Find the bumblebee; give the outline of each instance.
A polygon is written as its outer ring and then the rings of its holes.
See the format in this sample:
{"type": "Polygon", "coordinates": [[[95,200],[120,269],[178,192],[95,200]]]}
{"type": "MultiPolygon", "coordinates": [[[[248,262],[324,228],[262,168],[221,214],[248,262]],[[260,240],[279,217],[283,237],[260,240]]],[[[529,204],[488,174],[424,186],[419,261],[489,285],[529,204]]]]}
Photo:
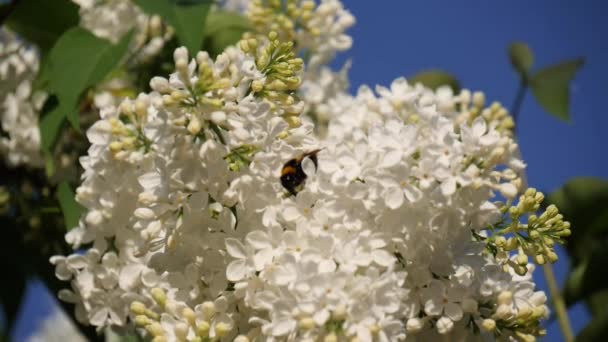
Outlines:
{"type": "Polygon", "coordinates": [[[310,158],[316,168],[318,163],[317,154],[321,149],[316,150],[304,153],[298,157],[290,160],[285,163],[282,169],[280,178],[282,186],[292,195],[296,196],[303,186],[307,177],[302,168],[302,161],[306,158],[310,158]]]}

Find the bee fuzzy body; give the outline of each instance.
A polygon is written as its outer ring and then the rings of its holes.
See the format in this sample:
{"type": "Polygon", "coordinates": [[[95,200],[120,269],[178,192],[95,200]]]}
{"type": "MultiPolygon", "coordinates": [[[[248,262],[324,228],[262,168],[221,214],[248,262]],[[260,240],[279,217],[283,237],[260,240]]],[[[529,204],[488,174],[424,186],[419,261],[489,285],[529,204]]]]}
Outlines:
{"type": "Polygon", "coordinates": [[[304,185],[307,177],[302,168],[302,161],[306,158],[310,158],[316,168],[318,163],[317,154],[321,149],[317,149],[303,154],[296,158],[290,160],[285,163],[281,171],[281,175],[280,179],[282,185],[291,195],[296,196],[304,185]]]}

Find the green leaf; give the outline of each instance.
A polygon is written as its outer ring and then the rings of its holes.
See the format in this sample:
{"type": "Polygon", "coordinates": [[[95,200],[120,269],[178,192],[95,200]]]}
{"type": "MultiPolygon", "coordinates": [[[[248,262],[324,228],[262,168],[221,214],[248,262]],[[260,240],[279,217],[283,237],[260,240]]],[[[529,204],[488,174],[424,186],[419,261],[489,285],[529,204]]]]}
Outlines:
{"type": "Polygon", "coordinates": [[[563,62],[543,69],[535,73],[530,79],[530,84],[534,96],[544,110],[560,119],[567,121],[569,120],[569,91],[570,83],[573,79],[576,73],[584,65],[584,59],[580,58],[574,60],[563,62]]]}
{"type": "Polygon", "coordinates": [[[510,59],[511,63],[515,69],[520,75],[524,81],[527,81],[529,72],[533,64],[534,56],[528,45],[522,42],[515,42],[510,44],[508,48],[508,52],[510,59]]]}
{"type": "Polygon", "coordinates": [[[213,57],[214,57],[223,52],[227,46],[236,44],[241,38],[244,33],[251,30],[251,26],[246,17],[232,12],[220,11],[216,11],[209,14],[206,23],[205,28],[203,49],[208,52],[213,57]]]}
{"type": "Polygon", "coordinates": [[[188,1],[152,0],[134,0],[136,4],[149,14],[155,14],[160,16],[175,29],[176,34],[181,44],[185,45],[192,55],[199,51],[202,45],[204,35],[205,21],[211,5],[211,1],[196,1],[192,0],[188,1]]]}
{"type": "Polygon", "coordinates": [[[143,340],[135,330],[131,327],[108,327],[104,329],[105,338],[105,342],[142,342],[143,340]]]}
{"type": "Polygon", "coordinates": [[[435,90],[440,87],[446,85],[450,86],[454,92],[458,92],[460,90],[460,86],[458,80],[454,76],[447,72],[440,70],[429,70],[418,73],[408,80],[410,84],[420,83],[427,87],[435,90]]]}
{"type": "Polygon", "coordinates": [[[71,27],[78,25],[79,19],[78,7],[72,0],[20,0],[10,14],[6,23],[8,27],[17,33],[26,40],[38,46],[44,55],[54,44],[61,35],[71,27]]]}
{"type": "MultiPolygon", "coordinates": [[[[48,91],[57,96],[59,102],[58,111],[53,118],[53,127],[57,127],[57,119],[66,117],[75,129],[79,129],[78,105],[80,97],[86,89],[101,81],[108,73],[116,67],[127,50],[133,32],[124,36],[116,45],[106,40],[99,38],[83,28],[75,27],[66,32],[56,43],[49,54],[48,63],[44,69],[44,74],[39,77],[48,81],[48,91]]],[[[48,147],[48,143],[42,145],[48,147]]]]}
{"type": "Polygon", "coordinates": [[[608,287],[608,279],[602,277],[605,265],[608,264],[608,215],[606,209],[608,205],[608,181],[597,178],[581,177],[569,181],[564,186],[547,197],[547,202],[556,205],[564,216],[564,220],[570,221],[572,234],[567,240],[566,249],[571,258],[573,268],[568,276],[564,290],[564,297],[567,306],[583,299],[588,300],[596,293],[608,287]]]}
{"type": "Polygon", "coordinates": [[[41,118],[39,127],[41,138],[41,149],[47,153],[51,151],[62,124],[65,116],[62,113],[58,103],[57,96],[51,95],[46,101],[41,111],[41,118]]]}
{"type": "Polygon", "coordinates": [[[569,181],[560,189],[550,194],[547,198],[547,202],[556,205],[564,216],[565,219],[571,223],[572,236],[568,237],[566,247],[574,262],[577,263],[585,259],[592,250],[588,248],[601,242],[601,238],[608,236],[608,218],[606,215],[606,208],[608,208],[608,181],[597,178],[589,177],[578,177],[569,181]]]}
{"type": "Polygon", "coordinates": [[[85,210],[80,204],[76,202],[74,193],[71,188],[67,182],[63,182],[58,185],[56,196],[58,200],[64,217],[67,230],[70,230],[78,225],[78,222],[81,215],[85,210]]]}
{"type": "Polygon", "coordinates": [[[600,291],[595,293],[586,300],[587,305],[591,312],[594,316],[601,313],[608,308],[608,289],[600,291]]]}
{"type": "Polygon", "coordinates": [[[606,340],[606,336],[608,336],[608,310],[603,310],[603,312],[594,317],[592,321],[577,335],[576,340],[578,342],[602,342],[606,340]]]}
{"type": "Polygon", "coordinates": [[[564,290],[564,298],[568,306],[580,300],[589,298],[597,292],[608,288],[608,282],[605,278],[604,273],[605,268],[608,263],[608,245],[604,243],[604,246],[599,246],[594,248],[591,246],[593,250],[590,254],[587,259],[582,261],[578,265],[568,276],[564,290]]]}

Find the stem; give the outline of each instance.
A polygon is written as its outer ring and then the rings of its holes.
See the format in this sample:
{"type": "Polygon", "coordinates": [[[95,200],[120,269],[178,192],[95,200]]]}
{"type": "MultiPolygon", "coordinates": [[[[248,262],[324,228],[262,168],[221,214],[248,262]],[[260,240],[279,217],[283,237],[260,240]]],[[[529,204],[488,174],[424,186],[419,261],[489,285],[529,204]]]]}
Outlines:
{"type": "Polygon", "coordinates": [[[574,337],[573,332],[571,327],[569,319],[564,300],[561,295],[557,283],[551,264],[548,263],[543,265],[544,274],[547,282],[558,320],[562,333],[566,342],[574,342],[574,337]]]}
{"type": "Polygon", "coordinates": [[[520,83],[515,100],[511,108],[511,114],[515,123],[517,123],[518,116],[521,109],[526,92],[527,88],[527,83],[523,79],[520,83]]]}

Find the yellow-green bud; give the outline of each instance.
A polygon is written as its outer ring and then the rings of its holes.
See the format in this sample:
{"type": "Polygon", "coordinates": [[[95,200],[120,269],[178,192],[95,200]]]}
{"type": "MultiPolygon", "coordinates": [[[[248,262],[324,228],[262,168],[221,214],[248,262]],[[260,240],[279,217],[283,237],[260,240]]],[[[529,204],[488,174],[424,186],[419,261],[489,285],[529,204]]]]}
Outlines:
{"type": "Polygon", "coordinates": [[[325,342],[337,342],[338,340],[336,334],[332,332],[332,333],[326,335],[323,340],[325,342]]]}
{"type": "Polygon", "coordinates": [[[164,330],[159,322],[152,322],[152,323],[148,325],[145,327],[146,329],[151,335],[156,336],[164,336],[164,330]]]}
{"type": "Polygon", "coordinates": [[[516,261],[518,265],[522,266],[526,266],[528,263],[528,256],[524,254],[523,255],[523,251],[522,253],[518,254],[516,258],[516,261]]]}
{"type": "Polygon", "coordinates": [[[140,327],[144,327],[151,323],[152,322],[149,318],[144,315],[139,315],[135,317],[135,324],[140,327]]]}
{"type": "Polygon", "coordinates": [[[195,314],[193,310],[187,307],[182,310],[182,315],[191,326],[194,326],[195,324],[195,314]]]}
{"type": "Polygon", "coordinates": [[[512,292],[508,291],[502,291],[497,298],[497,303],[500,304],[509,304],[509,306],[512,302],[513,295],[512,292]]]}
{"type": "Polygon", "coordinates": [[[202,337],[208,337],[210,329],[210,324],[206,321],[201,321],[197,326],[196,331],[197,329],[197,334],[202,337]]]}
{"type": "Polygon", "coordinates": [[[544,265],[546,262],[544,256],[542,254],[538,254],[534,256],[534,258],[535,262],[540,265],[544,265]]]}
{"type": "Polygon", "coordinates": [[[165,292],[165,291],[160,288],[154,288],[150,290],[150,293],[152,297],[156,302],[159,306],[164,307],[166,304],[167,298],[165,292]]]}
{"type": "Polygon", "coordinates": [[[299,320],[299,326],[300,328],[305,330],[309,330],[315,327],[315,323],[313,319],[309,317],[305,317],[299,320]]]}
{"type": "Polygon", "coordinates": [[[225,336],[232,330],[230,325],[227,324],[223,322],[220,322],[215,325],[215,329],[216,335],[220,338],[224,337],[225,336]]]}
{"type": "Polygon", "coordinates": [[[138,301],[135,301],[131,303],[130,308],[131,312],[136,315],[141,315],[145,314],[146,308],[146,306],[142,303],[138,301]]]}
{"type": "Polygon", "coordinates": [[[481,328],[485,331],[489,332],[493,332],[496,328],[496,321],[488,318],[489,319],[484,319],[481,324],[481,328]]]}
{"type": "Polygon", "coordinates": [[[214,303],[210,301],[207,301],[202,304],[202,312],[205,319],[210,319],[215,313],[215,307],[214,303]]]}

